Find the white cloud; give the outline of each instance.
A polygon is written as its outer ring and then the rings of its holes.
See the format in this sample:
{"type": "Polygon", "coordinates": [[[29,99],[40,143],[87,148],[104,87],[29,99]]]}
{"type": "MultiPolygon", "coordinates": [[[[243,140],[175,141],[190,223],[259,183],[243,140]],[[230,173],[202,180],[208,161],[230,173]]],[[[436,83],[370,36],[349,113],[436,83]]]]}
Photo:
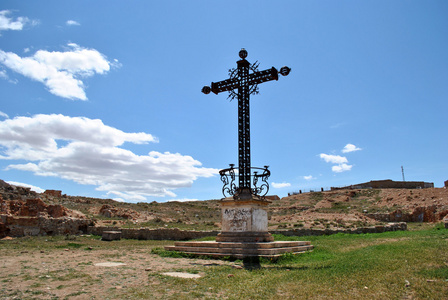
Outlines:
{"type": "Polygon", "coordinates": [[[3,30],[22,30],[26,24],[36,25],[38,22],[36,21],[32,21],[25,17],[17,17],[15,21],[11,18],[7,16],[11,14],[11,11],[7,10],[4,10],[0,11],[0,31],[3,30]]]}
{"type": "Polygon", "coordinates": [[[17,182],[13,181],[7,181],[8,184],[16,186],[27,187],[34,191],[38,193],[42,193],[46,191],[45,190],[39,187],[31,185],[24,183],[17,182]]]}
{"type": "Polygon", "coordinates": [[[347,144],[342,150],[343,153],[349,153],[351,152],[363,150],[361,148],[354,146],[356,145],[351,144],[347,144]]]}
{"type": "Polygon", "coordinates": [[[313,180],[316,178],[311,175],[307,175],[309,176],[303,176],[303,180],[304,179],[308,181],[313,180]]]}
{"type": "Polygon", "coordinates": [[[80,24],[79,22],[72,20],[68,20],[66,23],[67,26],[79,26],[80,24]]]}
{"type": "Polygon", "coordinates": [[[275,188],[282,188],[289,187],[292,185],[289,183],[278,183],[272,182],[272,186],[275,188]]]}
{"type": "MultiPolygon", "coordinates": [[[[81,79],[92,76],[95,74],[105,74],[110,70],[111,64],[104,55],[94,49],[89,49],[83,48],[74,43],[70,43],[68,51],[62,52],[55,51],[51,52],[44,50],[37,51],[33,56],[27,57],[21,57],[14,53],[0,50],[0,63],[20,74],[42,83],[47,87],[52,94],[65,98],[76,100],[87,100],[84,83],[81,79]]],[[[114,62],[113,66],[119,66],[118,62],[114,62]]]]}
{"type": "Polygon", "coordinates": [[[1,111],[0,112],[0,117],[3,117],[8,119],[9,117],[7,114],[1,111]]]}
{"type": "Polygon", "coordinates": [[[183,187],[189,187],[199,177],[211,177],[217,173],[216,169],[201,167],[201,163],[190,156],[167,152],[163,153],[152,151],[145,155],[138,155],[122,147],[123,143],[145,144],[158,141],[151,134],[143,133],[127,133],[115,128],[103,124],[101,120],[96,120],[80,117],[71,117],[60,115],[36,115],[31,117],[18,117],[0,122],[0,159],[13,160],[25,160],[24,164],[10,164],[5,170],[15,169],[32,172],[40,176],[54,176],[76,182],[80,184],[95,185],[97,190],[106,192],[128,201],[137,202],[145,200],[147,196],[170,197],[176,197],[173,190],[183,187]]]}
{"type": "Polygon", "coordinates": [[[342,156],[336,155],[330,155],[322,153],[321,152],[320,157],[322,160],[323,158],[325,162],[330,163],[339,164],[346,163],[348,162],[347,158],[342,156]]]}
{"type": "Polygon", "coordinates": [[[320,156],[325,162],[335,164],[337,165],[333,166],[332,167],[332,171],[336,173],[338,173],[351,170],[352,166],[353,165],[348,165],[348,161],[346,157],[341,156],[337,155],[330,155],[322,153],[321,152],[320,156]]]}
{"type": "Polygon", "coordinates": [[[197,199],[190,199],[184,198],[182,199],[173,199],[166,201],[169,202],[187,202],[196,201],[200,201],[197,199]]]}
{"type": "Polygon", "coordinates": [[[132,193],[128,193],[117,191],[111,191],[107,193],[108,197],[110,195],[114,195],[119,196],[118,198],[116,197],[112,199],[120,202],[124,202],[123,198],[128,200],[130,202],[136,202],[145,201],[146,199],[146,197],[130,192],[132,193]]]}
{"type": "Polygon", "coordinates": [[[346,171],[350,171],[352,167],[352,165],[350,165],[343,163],[345,164],[341,164],[333,166],[332,167],[332,171],[338,173],[340,173],[346,171]]]}

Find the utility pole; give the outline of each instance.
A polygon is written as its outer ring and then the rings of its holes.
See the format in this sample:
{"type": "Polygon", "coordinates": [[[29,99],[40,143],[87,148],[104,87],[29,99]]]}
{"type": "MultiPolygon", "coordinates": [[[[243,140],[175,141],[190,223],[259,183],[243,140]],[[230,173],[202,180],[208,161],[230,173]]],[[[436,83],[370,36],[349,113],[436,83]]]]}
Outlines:
{"type": "Polygon", "coordinates": [[[405,181],[404,169],[403,166],[401,166],[402,174],[403,181],[405,181]]]}

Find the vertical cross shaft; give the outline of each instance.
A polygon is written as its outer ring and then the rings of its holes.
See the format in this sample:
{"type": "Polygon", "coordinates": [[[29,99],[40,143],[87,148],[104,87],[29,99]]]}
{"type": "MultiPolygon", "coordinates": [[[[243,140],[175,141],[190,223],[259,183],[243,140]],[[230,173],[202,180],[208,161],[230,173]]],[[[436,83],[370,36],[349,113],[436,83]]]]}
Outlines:
{"type": "Polygon", "coordinates": [[[240,83],[238,89],[238,144],[239,166],[239,186],[240,190],[246,190],[251,188],[251,169],[250,146],[250,119],[249,86],[248,80],[249,72],[249,62],[244,59],[237,62],[238,68],[238,76],[240,79],[240,83]]]}

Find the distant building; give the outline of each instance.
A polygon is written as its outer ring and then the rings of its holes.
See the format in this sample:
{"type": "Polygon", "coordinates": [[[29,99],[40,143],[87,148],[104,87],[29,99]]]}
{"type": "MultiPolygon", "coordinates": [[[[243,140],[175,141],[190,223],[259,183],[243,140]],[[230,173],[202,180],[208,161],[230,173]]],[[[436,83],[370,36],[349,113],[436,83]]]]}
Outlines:
{"type": "MultiPolygon", "coordinates": [[[[434,188],[434,183],[429,182],[413,181],[394,181],[389,179],[387,180],[380,180],[363,183],[342,187],[331,187],[331,190],[346,189],[363,189],[374,188],[378,189],[397,188],[409,189],[428,188],[434,188]]],[[[445,184],[446,186],[446,181],[445,184]]]]}

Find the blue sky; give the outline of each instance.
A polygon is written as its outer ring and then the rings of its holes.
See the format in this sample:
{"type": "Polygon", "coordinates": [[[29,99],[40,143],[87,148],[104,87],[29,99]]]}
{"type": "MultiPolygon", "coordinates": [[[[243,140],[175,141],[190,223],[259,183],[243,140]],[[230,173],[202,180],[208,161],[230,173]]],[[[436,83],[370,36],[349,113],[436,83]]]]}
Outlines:
{"type": "Polygon", "coordinates": [[[347,185],[379,179],[402,180],[401,165],[407,181],[433,181],[439,188],[448,177],[447,139],[448,81],[448,2],[443,1],[13,1],[4,0],[0,4],[0,178],[8,182],[26,184],[42,189],[57,189],[66,194],[109,198],[132,202],[221,198],[221,182],[216,171],[237,162],[237,101],[229,102],[226,94],[201,94],[202,86],[228,78],[228,69],[236,67],[239,49],[246,48],[249,62],[259,61],[259,70],[288,65],[292,70],[288,76],[260,85],[260,94],[251,96],[251,141],[253,166],[269,165],[272,173],[270,194],[285,196],[288,192],[347,185]]]}

